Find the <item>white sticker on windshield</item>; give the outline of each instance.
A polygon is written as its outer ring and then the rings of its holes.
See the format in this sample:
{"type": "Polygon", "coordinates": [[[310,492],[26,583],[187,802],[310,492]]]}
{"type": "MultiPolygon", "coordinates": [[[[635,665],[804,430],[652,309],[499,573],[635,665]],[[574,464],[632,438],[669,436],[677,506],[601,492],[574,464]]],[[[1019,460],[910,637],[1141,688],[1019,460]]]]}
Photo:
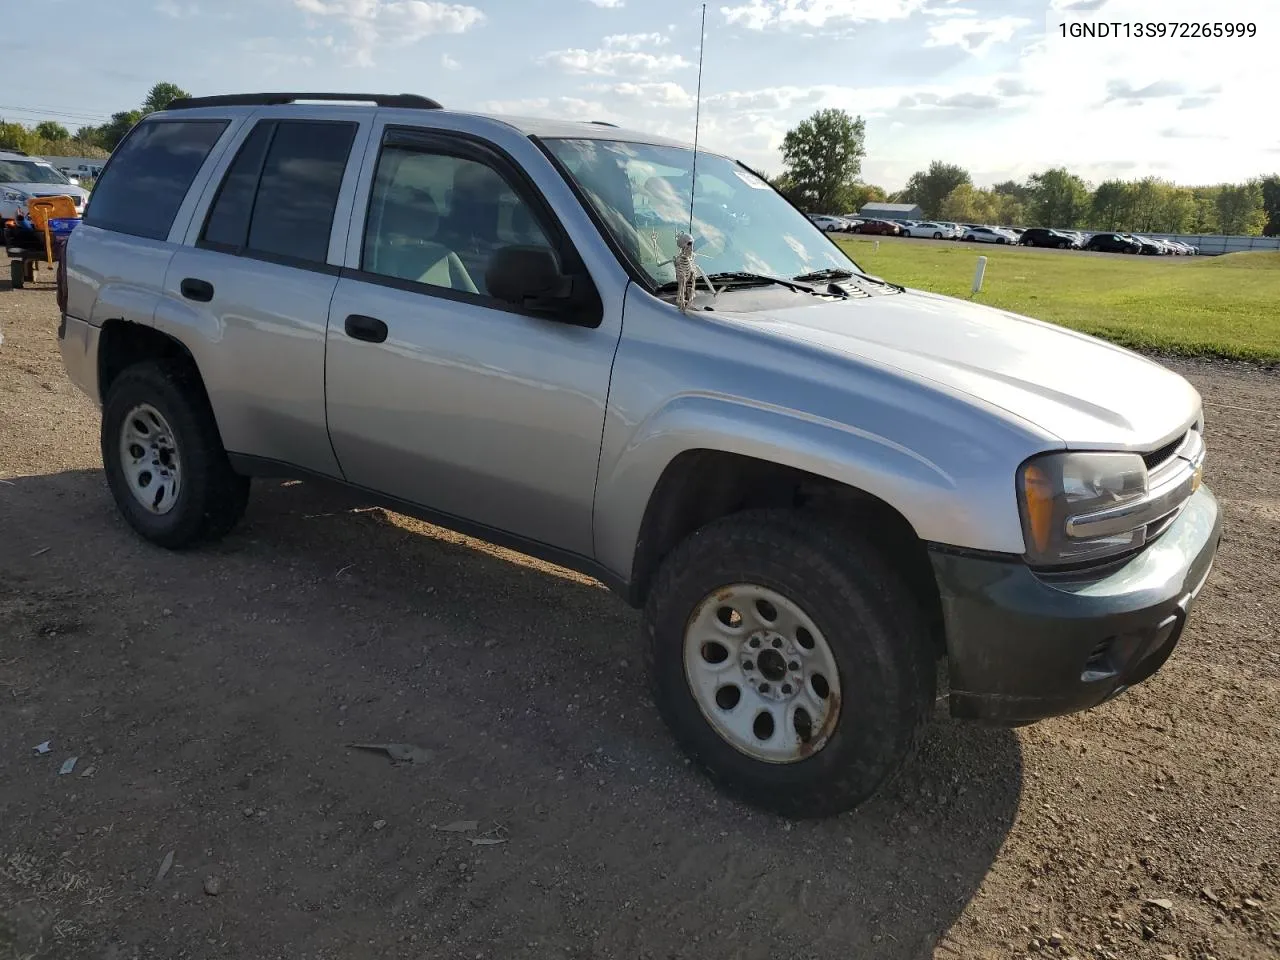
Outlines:
{"type": "Polygon", "coordinates": [[[768,184],[764,181],[750,173],[736,168],[734,172],[739,179],[753,189],[769,189],[768,184]]]}

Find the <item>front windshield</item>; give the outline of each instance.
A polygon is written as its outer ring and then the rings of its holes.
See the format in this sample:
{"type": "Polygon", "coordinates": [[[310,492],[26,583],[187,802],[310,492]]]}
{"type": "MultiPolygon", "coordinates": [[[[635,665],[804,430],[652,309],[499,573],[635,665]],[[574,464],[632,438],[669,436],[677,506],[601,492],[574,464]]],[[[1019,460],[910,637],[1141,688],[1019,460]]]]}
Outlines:
{"type": "Polygon", "coordinates": [[[14,160],[0,160],[0,183],[29,183],[52,184],[68,184],[69,180],[53,167],[30,161],[14,160]]]}
{"type": "MultiPolygon", "coordinates": [[[[686,148],[590,139],[547,139],[547,146],[587,197],[625,253],[657,287],[675,280],[676,235],[689,231],[693,151],[686,148]]],[[[823,232],[787,202],[766,182],[728,159],[700,152],[697,156],[697,186],[693,214],[694,250],[698,265],[705,274],[745,272],[791,278],[823,270],[858,271],[857,267],[823,232]]]]}

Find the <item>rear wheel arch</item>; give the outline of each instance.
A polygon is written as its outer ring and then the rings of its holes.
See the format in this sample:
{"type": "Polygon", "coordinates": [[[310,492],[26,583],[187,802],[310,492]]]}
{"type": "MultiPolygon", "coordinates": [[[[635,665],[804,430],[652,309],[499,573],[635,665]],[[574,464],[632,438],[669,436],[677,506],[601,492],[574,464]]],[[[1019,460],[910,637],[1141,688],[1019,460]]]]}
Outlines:
{"type": "Polygon", "coordinates": [[[98,358],[98,385],[101,400],[105,401],[112,383],[123,371],[136,364],[152,360],[187,368],[187,372],[194,373],[203,390],[203,380],[193,354],[182,341],[153,327],[120,319],[103,322],[99,335],[98,358]]]}
{"type": "Polygon", "coordinates": [[[669,462],[654,487],[645,508],[633,556],[628,600],[636,607],[644,606],[661,562],[694,531],[724,517],[751,510],[788,509],[820,514],[866,539],[889,558],[919,602],[941,657],[945,650],[941,603],[927,548],[908,519],[892,505],[873,494],[822,475],[741,454],[706,448],[682,451],[669,462]]]}

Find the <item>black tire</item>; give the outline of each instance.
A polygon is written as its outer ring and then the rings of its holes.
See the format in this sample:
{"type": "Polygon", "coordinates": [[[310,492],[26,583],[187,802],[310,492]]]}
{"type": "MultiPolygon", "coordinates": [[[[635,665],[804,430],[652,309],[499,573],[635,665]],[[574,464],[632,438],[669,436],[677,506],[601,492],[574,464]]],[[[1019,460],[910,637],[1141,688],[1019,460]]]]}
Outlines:
{"type": "Polygon", "coordinates": [[[11,289],[16,290],[23,289],[25,284],[25,263],[21,260],[10,260],[10,281],[11,289]]]}
{"type": "Polygon", "coordinates": [[[938,240],[942,239],[942,235],[941,232],[934,232],[933,237],[933,239],[938,240]]]}
{"type": "Polygon", "coordinates": [[[1066,249],[1068,245],[1065,241],[1060,241],[1056,244],[1058,249],[1066,249]]]}
{"type": "Polygon", "coordinates": [[[237,524],[247,507],[250,479],[234,472],[222,444],[213,413],[197,373],[187,364],[145,361],[125,369],[111,384],[102,409],[101,450],[107,481],[119,509],[136,532],[155,544],[172,550],[224,537],[237,524]],[[125,417],[140,404],[150,404],[170,425],[182,470],[182,484],[171,511],[158,515],[150,512],[133,496],[121,460],[120,437],[125,417]]]}
{"type": "Polygon", "coordinates": [[[880,552],[868,542],[820,517],[793,511],[750,511],[723,518],[695,532],[664,560],[649,596],[643,619],[650,674],[659,711],[683,750],[728,792],[760,808],[793,818],[826,816],[856,807],[891,780],[913,753],[932,706],[936,674],[929,634],[918,613],[918,603],[880,552]],[[745,582],[769,588],[800,606],[827,639],[840,674],[840,712],[827,740],[807,758],[776,764],[753,758],[730,744],[710,725],[690,690],[684,667],[685,630],[690,617],[705,598],[726,585],[745,582]]]}

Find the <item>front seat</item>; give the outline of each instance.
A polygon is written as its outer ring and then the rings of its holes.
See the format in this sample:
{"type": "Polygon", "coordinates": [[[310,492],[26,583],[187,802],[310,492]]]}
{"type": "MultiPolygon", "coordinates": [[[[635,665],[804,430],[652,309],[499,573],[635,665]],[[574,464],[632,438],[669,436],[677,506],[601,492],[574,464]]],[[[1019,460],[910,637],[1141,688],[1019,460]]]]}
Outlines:
{"type": "Polygon", "coordinates": [[[455,253],[437,240],[429,239],[438,233],[439,219],[435,204],[429,194],[416,191],[410,194],[390,198],[382,211],[380,228],[373,252],[373,262],[366,268],[379,274],[472,293],[479,292],[468,271],[455,253]]]}

